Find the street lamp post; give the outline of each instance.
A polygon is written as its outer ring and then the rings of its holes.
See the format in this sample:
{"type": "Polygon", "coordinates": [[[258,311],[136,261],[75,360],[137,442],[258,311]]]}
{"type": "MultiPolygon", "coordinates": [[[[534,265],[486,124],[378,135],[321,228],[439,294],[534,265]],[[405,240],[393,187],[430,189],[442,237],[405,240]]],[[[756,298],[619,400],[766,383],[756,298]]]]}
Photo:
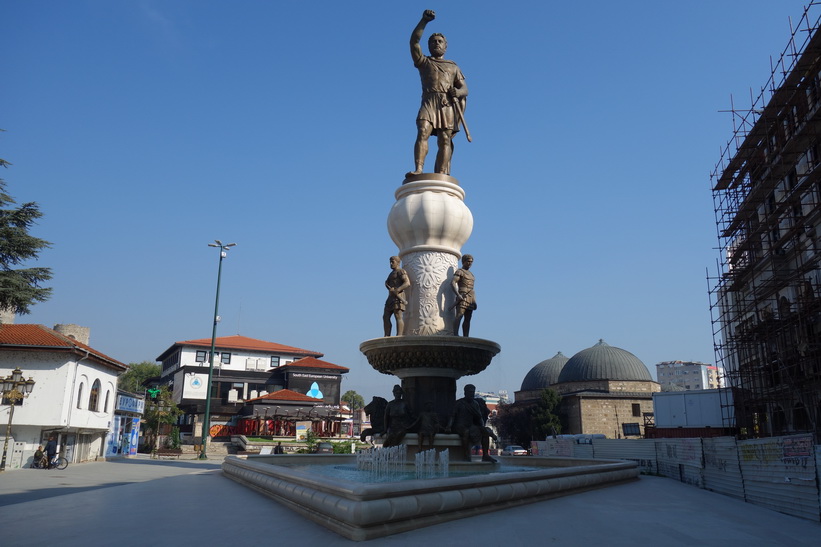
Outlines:
{"type": "Polygon", "coordinates": [[[1,380],[0,390],[2,399],[8,399],[10,408],[9,411],[9,416],[2,456],[2,461],[0,461],[0,472],[4,471],[6,466],[8,443],[11,432],[11,428],[15,406],[17,402],[29,396],[33,389],[35,382],[31,377],[27,380],[23,380],[23,374],[21,369],[18,367],[13,370],[11,375],[1,380]]]}
{"type": "Polygon", "coordinates": [[[219,320],[218,312],[222,262],[227,255],[227,250],[236,245],[236,243],[223,244],[220,240],[215,240],[215,243],[208,244],[209,247],[215,247],[220,249],[218,272],[216,291],[214,316],[212,332],[208,379],[206,387],[206,404],[202,432],[202,444],[199,459],[208,459],[206,454],[208,441],[210,437],[210,414],[211,388],[213,375],[216,333],[219,320]]]}

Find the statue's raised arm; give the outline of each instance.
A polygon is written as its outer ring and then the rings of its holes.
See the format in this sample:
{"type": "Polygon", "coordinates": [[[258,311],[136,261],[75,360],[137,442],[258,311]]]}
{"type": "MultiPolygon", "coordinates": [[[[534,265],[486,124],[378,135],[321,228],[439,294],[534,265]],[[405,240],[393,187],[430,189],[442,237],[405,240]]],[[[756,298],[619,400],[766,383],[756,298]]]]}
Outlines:
{"type": "Polygon", "coordinates": [[[415,66],[424,56],[420,44],[421,39],[423,35],[427,23],[435,19],[435,12],[432,10],[425,10],[419,22],[412,32],[410,41],[411,55],[415,66]]]}
{"type": "Polygon", "coordinates": [[[417,136],[414,148],[415,169],[405,176],[422,174],[428,149],[428,140],[432,134],[438,138],[438,152],[435,165],[435,173],[450,175],[452,151],[452,135],[459,131],[459,125],[464,108],[464,101],[468,93],[463,74],[455,62],[443,58],[448,45],[445,36],[439,33],[432,34],[428,40],[430,56],[425,56],[422,51],[420,42],[427,24],[436,18],[433,10],[426,10],[411,34],[410,45],[412,59],[420,75],[422,87],[422,103],[416,120],[417,136]]]}

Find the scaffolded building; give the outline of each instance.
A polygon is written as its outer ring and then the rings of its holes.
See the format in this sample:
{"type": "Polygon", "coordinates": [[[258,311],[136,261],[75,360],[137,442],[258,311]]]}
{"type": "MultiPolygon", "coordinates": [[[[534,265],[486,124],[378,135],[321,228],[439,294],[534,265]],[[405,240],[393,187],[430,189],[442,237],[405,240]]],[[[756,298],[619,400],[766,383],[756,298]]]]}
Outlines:
{"type": "Polygon", "coordinates": [[[756,98],[751,92],[751,109],[744,111],[733,110],[734,132],[711,176],[720,253],[717,276],[708,276],[716,360],[726,373],[725,384],[732,388],[735,405],[735,420],[740,434],[751,437],[775,436],[797,432],[812,432],[821,440],[821,212],[821,35],[818,31],[821,18],[816,18],[819,2],[808,4],[798,25],[793,28],[788,46],[773,65],[769,80],[756,98]]]}

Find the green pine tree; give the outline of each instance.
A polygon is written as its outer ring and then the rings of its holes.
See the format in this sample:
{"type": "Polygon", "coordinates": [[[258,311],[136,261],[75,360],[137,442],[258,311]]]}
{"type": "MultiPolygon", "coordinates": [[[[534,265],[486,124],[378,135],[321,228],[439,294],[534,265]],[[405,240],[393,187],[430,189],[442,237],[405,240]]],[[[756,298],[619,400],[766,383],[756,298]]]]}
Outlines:
{"type": "MultiPolygon", "coordinates": [[[[33,202],[25,203],[18,207],[15,201],[6,191],[6,182],[0,178],[0,308],[19,314],[30,314],[30,305],[45,301],[51,296],[52,288],[41,287],[43,283],[53,278],[50,268],[24,266],[29,260],[36,260],[41,250],[50,247],[50,243],[29,234],[29,230],[42,215],[37,204],[33,202]]],[[[0,158],[0,166],[6,167],[11,164],[0,158]]]]}

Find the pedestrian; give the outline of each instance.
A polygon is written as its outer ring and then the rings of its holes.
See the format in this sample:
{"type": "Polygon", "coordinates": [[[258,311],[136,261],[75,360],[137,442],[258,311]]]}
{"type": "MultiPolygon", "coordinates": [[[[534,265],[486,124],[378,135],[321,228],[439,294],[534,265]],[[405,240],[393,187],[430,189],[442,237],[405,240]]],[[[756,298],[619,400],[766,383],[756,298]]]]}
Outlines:
{"type": "Polygon", "coordinates": [[[57,443],[54,436],[50,436],[45,448],[48,460],[47,464],[47,468],[50,469],[53,467],[53,460],[55,459],[57,451],[57,443]]]}

